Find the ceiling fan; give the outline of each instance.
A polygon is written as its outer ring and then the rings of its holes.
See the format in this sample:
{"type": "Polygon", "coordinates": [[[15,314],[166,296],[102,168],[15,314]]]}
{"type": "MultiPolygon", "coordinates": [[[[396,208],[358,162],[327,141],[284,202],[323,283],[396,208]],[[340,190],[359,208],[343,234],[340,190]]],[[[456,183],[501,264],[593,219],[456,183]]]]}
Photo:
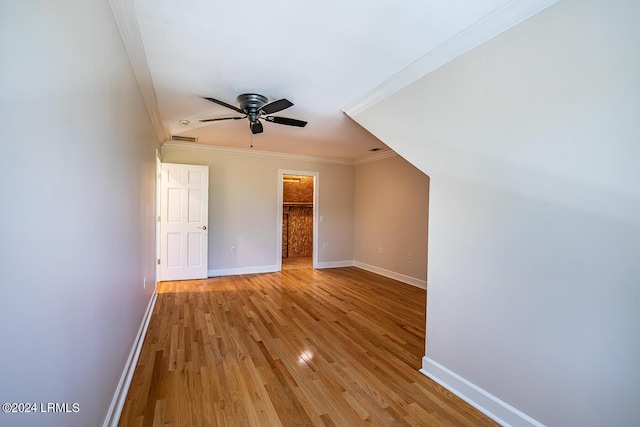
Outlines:
{"type": "Polygon", "coordinates": [[[260,119],[264,119],[265,121],[289,126],[303,127],[308,123],[304,121],[278,116],[271,116],[271,114],[281,111],[294,105],[286,99],[281,99],[268,103],[268,98],[258,94],[249,93],[238,95],[237,100],[239,107],[234,106],[219,100],[208,97],[203,98],[209,101],[228,108],[242,114],[243,116],[203,119],[199,122],[210,122],[226,120],[236,120],[248,118],[252,134],[263,133],[263,127],[260,119]]]}

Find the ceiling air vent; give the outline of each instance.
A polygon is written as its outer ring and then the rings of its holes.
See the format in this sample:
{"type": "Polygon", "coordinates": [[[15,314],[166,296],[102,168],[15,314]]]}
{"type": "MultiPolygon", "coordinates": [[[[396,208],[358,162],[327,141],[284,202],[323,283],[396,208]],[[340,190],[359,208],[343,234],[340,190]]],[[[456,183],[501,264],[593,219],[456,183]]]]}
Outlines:
{"type": "Polygon", "coordinates": [[[193,143],[197,142],[197,137],[188,136],[176,135],[172,135],[171,138],[172,142],[173,141],[192,142],[193,143]]]}

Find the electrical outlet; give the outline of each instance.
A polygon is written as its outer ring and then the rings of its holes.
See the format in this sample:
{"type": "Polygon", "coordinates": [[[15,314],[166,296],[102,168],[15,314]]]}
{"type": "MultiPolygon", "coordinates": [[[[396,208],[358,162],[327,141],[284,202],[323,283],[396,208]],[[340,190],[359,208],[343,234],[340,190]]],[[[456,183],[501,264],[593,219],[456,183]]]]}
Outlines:
{"type": "Polygon", "coordinates": [[[379,247],[378,249],[378,253],[381,254],[383,254],[384,250],[383,252],[383,247],[379,247]]]}
{"type": "Polygon", "coordinates": [[[143,279],[143,289],[146,289],[146,286],[147,280],[145,276],[143,279]]]}
{"type": "Polygon", "coordinates": [[[328,243],[325,243],[324,242],[323,247],[325,250],[329,248],[329,244],[328,243]]]}

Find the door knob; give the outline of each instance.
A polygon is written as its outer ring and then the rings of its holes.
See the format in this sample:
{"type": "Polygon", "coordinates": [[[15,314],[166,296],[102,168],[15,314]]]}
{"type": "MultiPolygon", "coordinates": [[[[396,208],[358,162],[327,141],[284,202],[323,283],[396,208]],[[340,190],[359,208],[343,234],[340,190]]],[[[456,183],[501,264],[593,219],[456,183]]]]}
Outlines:
{"type": "Polygon", "coordinates": [[[202,230],[206,230],[207,228],[206,224],[205,226],[204,224],[203,226],[197,227],[202,230]]]}

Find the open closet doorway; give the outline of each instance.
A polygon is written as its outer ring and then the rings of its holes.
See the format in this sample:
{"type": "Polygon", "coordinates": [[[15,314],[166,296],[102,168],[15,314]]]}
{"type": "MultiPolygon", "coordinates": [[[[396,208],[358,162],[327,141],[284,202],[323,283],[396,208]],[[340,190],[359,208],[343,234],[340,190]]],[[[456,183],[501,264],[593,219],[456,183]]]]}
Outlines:
{"type": "Polygon", "coordinates": [[[278,196],[279,216],[279,223],[278,227],[280,239],[278,251],[280,255],[278,264],[280,270],[303,268],[317,268],[317,217],[318,205],[317,200],[318,172],[279,170],[279,192],[278,196]]]}

